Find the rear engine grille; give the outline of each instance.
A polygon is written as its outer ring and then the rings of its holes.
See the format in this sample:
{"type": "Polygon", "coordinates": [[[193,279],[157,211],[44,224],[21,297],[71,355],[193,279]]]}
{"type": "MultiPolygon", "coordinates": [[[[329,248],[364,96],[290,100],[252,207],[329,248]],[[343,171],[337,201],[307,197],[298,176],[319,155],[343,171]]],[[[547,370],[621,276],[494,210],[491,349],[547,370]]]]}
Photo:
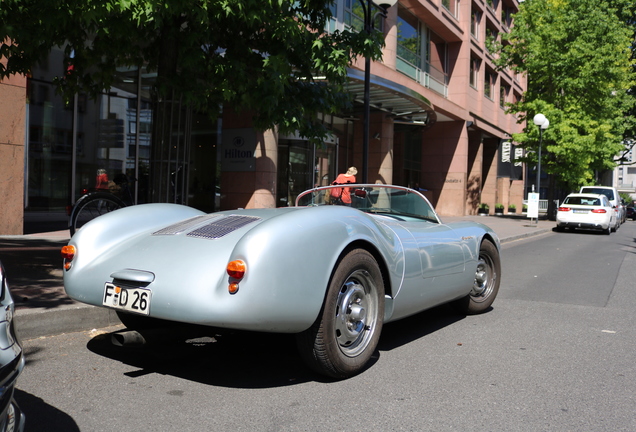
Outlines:
{"type": "Polygon", "coordinates": [[[236,230],[256,221],[260,220],[260,218],[256,217],[236,215],[231,215],[213,221],[212,223],[207,224],[188,233],[186,236],[209,239],[218,239],[236,230]]]}
{"type": "Polygon", "coordinates": [[[184,232],[208,219],[217,219],[222,216],[216,215],[201,215],[171,225],[153,233],[152,235],[175,235],[184,232]]]}

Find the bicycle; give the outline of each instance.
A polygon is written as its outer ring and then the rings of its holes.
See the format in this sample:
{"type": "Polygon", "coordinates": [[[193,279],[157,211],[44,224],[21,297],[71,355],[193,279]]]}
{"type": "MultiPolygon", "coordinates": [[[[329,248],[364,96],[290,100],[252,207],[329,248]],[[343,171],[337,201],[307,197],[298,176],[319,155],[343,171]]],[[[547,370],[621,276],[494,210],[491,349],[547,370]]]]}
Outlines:
{"type": "Polygon", "coordinates": [[[128,205],[120,196],[125,197],[132,205],[133,199],[130,190],[128,177],[123,173],[116,176],[113,181],[118,191],[110,192],[103,190],[94,190],[86,193],[75,203],[70,214],[69,221],[69,228],[71,237],[85,224],[99,216],[124,207],[128,205]]]}

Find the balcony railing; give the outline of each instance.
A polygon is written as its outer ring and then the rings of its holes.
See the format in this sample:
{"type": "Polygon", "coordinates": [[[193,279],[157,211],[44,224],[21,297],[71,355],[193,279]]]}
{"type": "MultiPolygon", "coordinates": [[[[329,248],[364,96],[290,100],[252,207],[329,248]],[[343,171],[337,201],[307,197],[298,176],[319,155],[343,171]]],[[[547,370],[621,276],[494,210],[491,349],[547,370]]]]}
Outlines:
{"type": "Polygon", "coordinates": [[[396,65],[397,70],[412,78],[420,84],[446,97],[448,96],[448,78],[446,74],[427,63],[425,66],[427,70],[423,70],[413,64],[406,59],[407,55],[411,54],[409,57],[415,57],[411,53],[404,49],[404,57],[398,45],[398,53],[396,65]]]}

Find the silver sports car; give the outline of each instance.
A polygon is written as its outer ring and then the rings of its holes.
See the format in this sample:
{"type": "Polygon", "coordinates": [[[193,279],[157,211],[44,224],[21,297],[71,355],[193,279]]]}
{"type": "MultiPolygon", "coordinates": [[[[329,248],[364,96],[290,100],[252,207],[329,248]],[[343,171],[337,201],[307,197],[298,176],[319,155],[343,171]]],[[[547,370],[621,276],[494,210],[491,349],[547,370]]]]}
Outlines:
{"type": "Polygon", "coordinates": [[[125,326],[136,330],[169,322],[182,322],[212,327],[296,334],[298,348],[304,360],[315,371],[336,378],[346,378],[362,371],[376,348],[384,322],[400,319],[446,302],[453,302],[465,313],[479,313],[490,309],[500,285],[500,244],[497,235],[486,226],[471,222],[443,223],[425,197],[417,191],[403,187],[373,184],[350,184],[350,203],[335,204],[343,186],[327,186],[306,191],[298,196],[295,207],[225,211],[208,215],[192,208],[169,204],[149,204],[123,208],[100,217],[81,228],[63,249],[65,290],[71,298],[88,304],[115,309],[125,326]]]}

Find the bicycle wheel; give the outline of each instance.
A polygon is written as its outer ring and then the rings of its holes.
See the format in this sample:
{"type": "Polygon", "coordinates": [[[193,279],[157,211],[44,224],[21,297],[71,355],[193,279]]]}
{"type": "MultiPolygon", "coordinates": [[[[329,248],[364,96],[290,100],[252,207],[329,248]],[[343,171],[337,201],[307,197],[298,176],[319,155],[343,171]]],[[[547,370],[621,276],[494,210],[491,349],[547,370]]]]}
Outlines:
{"type": "Polygon", "coordinates": [[[99,216],[126,206],[122,200],[112,194],[104,192],[94,192],[80,198],[73,208],[69,221],[69,228],[71,236],[85,224],[99,216]]]}

